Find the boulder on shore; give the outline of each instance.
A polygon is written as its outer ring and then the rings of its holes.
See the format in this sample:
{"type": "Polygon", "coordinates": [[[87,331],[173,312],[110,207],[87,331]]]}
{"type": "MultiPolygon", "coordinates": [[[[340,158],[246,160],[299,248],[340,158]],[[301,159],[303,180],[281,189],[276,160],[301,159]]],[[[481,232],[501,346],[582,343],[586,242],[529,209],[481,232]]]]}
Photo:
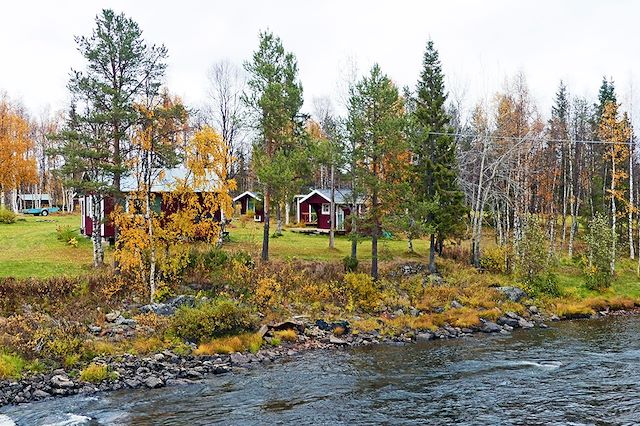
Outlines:
{"type": "Polygon", "coordinates": [[[527,293],[522,290],[521,288],[512,286],[506,286],[504,287],[498,287],[495,289],[504,294],[510,301],[514,302],[518,302],[524,298],[528,297],[527,293]]]}

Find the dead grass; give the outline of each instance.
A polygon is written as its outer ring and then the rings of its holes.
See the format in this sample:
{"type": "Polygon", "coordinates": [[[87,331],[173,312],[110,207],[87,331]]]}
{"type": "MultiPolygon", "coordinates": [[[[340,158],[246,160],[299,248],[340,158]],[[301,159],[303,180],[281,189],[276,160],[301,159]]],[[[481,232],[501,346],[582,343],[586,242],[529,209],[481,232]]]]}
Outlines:
{"type": "Polygon", "coordinates": [[[262,337],[257,334],[251,333],[246,333],[235,336],[225,337],[214,339],[209,342],[200,344],[194,351],[193,354],[201,356],[204,355],[225,354],[248,351],[254,353],[258,351],[262,345],[263,342],[262,337]]]}
{"type": "Polygon", "coordinates": [[[277,331],[273,333],[274,337],[280,340],[280,341],[289,342],[296,342],[298,337],[297,333],[295,330],[291,329],[285,329],[287,330],[283,330],[277,331]]]}

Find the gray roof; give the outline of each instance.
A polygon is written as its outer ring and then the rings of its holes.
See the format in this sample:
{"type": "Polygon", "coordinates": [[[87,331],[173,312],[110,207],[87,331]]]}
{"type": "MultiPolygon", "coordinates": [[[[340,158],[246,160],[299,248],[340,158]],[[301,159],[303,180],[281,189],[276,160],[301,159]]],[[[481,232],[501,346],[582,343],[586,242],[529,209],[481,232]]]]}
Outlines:
{"type": "MultiPolygon", "coordinates": [[[[177,182],[187,179],[190,175],[190,171],[182,165],[169,169],[164,169],[164,175],[162,179],[156,178],[152,185],[151,192],[159,193],[166,192],[173,192],[176,188],[177,182]]],[[[121,180],[121,192],[132,192],[138,190],[138,181],[136,175],[128,175],[121,180]]],[[[218,179],[216,175],[211,171],[209,179],[210,184],[200,188],[194,188],[196,192],[202,192],[211,191],[217,185],[218,179]]],[[[159,176],[160,170],[155,171],[155,175],[159,176]]]]}
{"type": "MultiPolygon", "coordinates": [[[[336,188],[335,193],[335,203],[341,205],[348,205],[353,203],[353,193],[351,189],[345,188],[336,188]]],[[[315,189],[302,198],[298,202],[302,202],[309,198],[314,194],[318,194],[329,202],[331,201],[331,189],[315,189]]],[[[358,204],[364,204],[364,198],[362,195],[358,195],[356,202],[358,204]]]]}

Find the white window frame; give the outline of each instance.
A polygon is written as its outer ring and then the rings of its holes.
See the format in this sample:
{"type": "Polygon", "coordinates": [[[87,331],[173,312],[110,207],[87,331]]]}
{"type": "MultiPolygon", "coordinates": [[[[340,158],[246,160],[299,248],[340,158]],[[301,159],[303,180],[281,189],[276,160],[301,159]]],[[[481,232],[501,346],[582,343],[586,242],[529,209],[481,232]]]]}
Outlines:
{"type": "Polygon", "coordinates": [[[330,214],[330,203],[323,203],[321,207],[321,214],[326,215],[330,214]],[[326,210],[325,208],[326,206],[326,210]]]}

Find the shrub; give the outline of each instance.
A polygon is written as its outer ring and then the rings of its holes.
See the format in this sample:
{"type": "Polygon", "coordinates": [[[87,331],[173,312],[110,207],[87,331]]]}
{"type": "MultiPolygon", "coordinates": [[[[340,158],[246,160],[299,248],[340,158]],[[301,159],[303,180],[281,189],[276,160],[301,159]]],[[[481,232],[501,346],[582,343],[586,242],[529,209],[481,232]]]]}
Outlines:
{"type": "Polygon", "coordinates": [[[548,272],[536,277],[525,285],[527,293],[536,296],[542,294],[557,297],[561,295],[561,291],[558,283],[558,279],[557,275],[552,272],[548,272]]]}
{"type": "Polygon", "coordinates": [[[12,354],[0,354],[0,379],[16,379],[20,378],[24,369],[26,364],[24,360],[20,356],[12,354]]]}
{"type": "Polygon", "coordinates": [[[219,337],[251,329],[256,325],[255,319],[250,310],[234,301],[226,299],[218,299],[211,301],[206,301],[194,307],[181,306],[172,319],[170,329],[177,337],[193,342],[200,342],[213,337],[219,337]]]}
{"type": "Polygon", "coordinates": [[[17,214],[10,210],[4,207],[0,207],[0,223],[7,224],[11,224],[15,223],[17,218],[17,214]]]}
{"type": "Polygon", "coordinates": [[[589,224],[589,231],[585,238],[589,252],[589,263],[585,271],[587,279],[585,284],[588,289],[593,290],[602,291],[608,288],[611,284],[613,277],[611,269],[611,256],[613,239],[607,218],[600,214],[593,218],[589,224]]]}
{"type": "Polygon", "coordinates": [[[114,355],[121,351],[118,346],[111,342],[103,340],[89,340],[84,343],[82,350],[85,359],[91,359],[97,356],[105,356],[114,355]]]}
{"type": "Polygon", "coordinates": [[[56,226],[56,237],[58,240],[68,244],[75,239],[77,247],[77,239],[78,235],[75,229],[68,225],[66,226],[56,226]]]}
{"type": "Polygon", "coordinates": [[[531,218],[525,229],[519,245],[519,251],[516,260],[516,270],[519,280],[527,286],[534,287],[540,283],[542,274],[549,268],[549,257],[546,242],[546,237],[544,229],[535,219],[531,218]]]}
{"type": "Polygon", "coordinates": [[[265,307],[270,306],[275,307],[281,299],[282,287],[278,281],[271,277],[266,277],[258,279],[254,296],[256,303],[260,306],[265,307]]]}
{"type": "Polygon", "coordinates": [[[378,290],[375,286],[374,282],[370,275],[363,273],[355,273],[352,272],[345,274],[344,279],[345,287],[349,300],[347,308],[351,311],[358,310],[358,309],[367,312],[371,312],[378,308],[380,301],[380,295],[378,290]]]}
{"type": "Polygon", "coordinates": [[[343,260],[344,271],[348,273],[357,271],[359,261],[357,260],[359,259],[349,256],[345,256],[343,260]]]}
{"type": "Polygon", "coordinates": [[[480,259],[480,266],[484,269],[490,272],[495,273],[507,273],[506,263],[507,255],[507,250],[506,246],[498,246],[496,247],[489,247],[483,250],[482,255],[480,259]]]}
{"type": "Polygon", "coordinates": [[[86,368],[81,371],[80,376],[80,380],[86,382],[95,383],[99,383],[112,377],[106,365],[91,363],[86,368]]]}

